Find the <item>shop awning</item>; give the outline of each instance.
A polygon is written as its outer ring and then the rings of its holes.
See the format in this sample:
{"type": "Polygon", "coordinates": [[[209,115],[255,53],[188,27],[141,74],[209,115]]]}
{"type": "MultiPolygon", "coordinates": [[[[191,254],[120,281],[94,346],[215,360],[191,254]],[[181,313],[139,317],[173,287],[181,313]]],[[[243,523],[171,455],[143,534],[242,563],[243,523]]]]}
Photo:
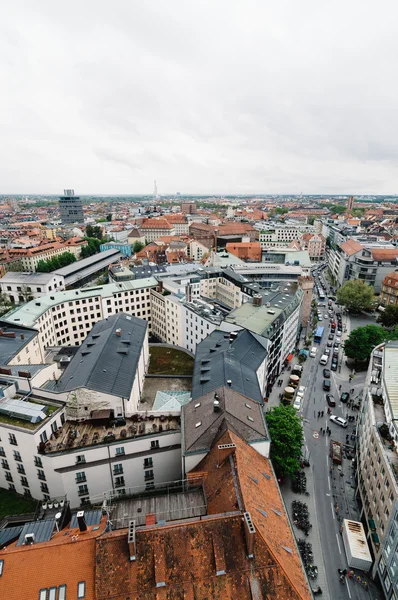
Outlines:
{"type": "Polygon", "coordinates": [[[376,532],[372,532],[371,536],[373,541],[374,541],[375,544],[380,544],[379,536],[378,535],[376,532]]]}
{"type": "Polygon", "coordinates": [[[369,522],[369,526],[371,530],[376,530],[376,525],[374,520],[373,519],[369,519],[368,524],[369,522]]]}

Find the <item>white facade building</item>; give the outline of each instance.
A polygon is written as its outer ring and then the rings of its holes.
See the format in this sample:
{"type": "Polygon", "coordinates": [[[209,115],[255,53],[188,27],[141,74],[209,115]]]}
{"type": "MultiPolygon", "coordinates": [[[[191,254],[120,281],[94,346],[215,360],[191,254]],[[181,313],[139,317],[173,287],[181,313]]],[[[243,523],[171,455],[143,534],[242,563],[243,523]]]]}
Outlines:
{"type": "Polygon", "coordinates": [[[51,293],[55,291],[62,291],[65,287],[64,277],[56,273],[18,272],[9,271],[0,280],[0,285],[1,293],[7,296],[11,302],[17,304],[26,302],[31,299],[40,297],[51,293]]]}

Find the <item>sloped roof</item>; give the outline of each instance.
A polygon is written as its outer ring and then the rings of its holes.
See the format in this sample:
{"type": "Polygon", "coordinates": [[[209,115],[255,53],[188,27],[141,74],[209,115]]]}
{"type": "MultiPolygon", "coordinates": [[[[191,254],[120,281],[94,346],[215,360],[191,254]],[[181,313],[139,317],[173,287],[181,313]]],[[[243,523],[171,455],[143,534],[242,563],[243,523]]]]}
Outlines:
{"type": "MultiPolygon", "coordinates": [[[[398,281],[398,271],[394,271],[386,275],[383,281],[383,284],[389,286],[387,285],[392,285],[388,283],[389,278],[393,282],[394,282],[398,281]]],[[[395,287],[395,282],[394,285],[395,287]]]]}
{"type": "Polygon", "coordinates": [[[356,241],[352,239],[350,239],[341,244],[340,247],[348,256],[351,256],[355,254],[363,249],[362,245],[356,241]]]}
{"type": "Polygon", "coordinates": [[[379,261],[387,260],[388,261],[396,259],[398,256],[398,248],[370,248],[371,253],[374,260],[379,261]]]}
{"type": "Polygon", "coordinates": [[[286,588],[272,598],[284,599],[291,598],[310,599],[311,597],[294,537],[270,460],[261,455],[241,438],[230,431],[226,431],[217,441],[207,456],[190,473],[204,473],[206,478],[206,490],[209,514],[217,514],[234,510],[240,505],[241,510],[249,512],[256,530],[255,557],[263,543],[271,556],[274,564],[274,577],[288,580],[290,588],[288,592],[286,588]],[[218,445],[234,443],[236,447],[230,458],[219,464],[218,445]],[[238,497],[233,482],[233,478],[237,482],[239,493],[238,497]]]}
{"type": "Polygon", "coordinates": [[[129,397],[131,392],[136,373],[136,369],[144,341],[147,328],[147,321],[122,313],[118,313],[98,322],[87,336],[58,382],[56,388],[57,392],[70,391],[80,387],[121,397],[129,397]],[[121,336],[116,335],[116,329],[121,329],[121,336]]]}
{"type": "Polygon", "coordinates": [[[232,343],[229,342],[230,334],[217,330],[213,332],[198,345],[196,351],[193,377],[192,382],[192,398],[196,399],[222,386],[226,386],[228,381],[231,381],[231,388],[240,393],[258,402],[263,403],[263,396],[259,386],[256,371],[266,357],[267,353],[264,347],[251,332],[243,329],[236,332],[236,337],[232,343]]]}
{"type": "Polygon", "coordinates": [[[262,406],[258,403],[228,387],[222,387],[186,404],[182,409],[183,433],[183,454],[200,451],[209,450],[218,434],[228,426],[249,443],[257,441],[269,440],[269,437],[263,413],[262,406]],[[219,403],[218,410],[214,412],[215,393],[219,403]]]}

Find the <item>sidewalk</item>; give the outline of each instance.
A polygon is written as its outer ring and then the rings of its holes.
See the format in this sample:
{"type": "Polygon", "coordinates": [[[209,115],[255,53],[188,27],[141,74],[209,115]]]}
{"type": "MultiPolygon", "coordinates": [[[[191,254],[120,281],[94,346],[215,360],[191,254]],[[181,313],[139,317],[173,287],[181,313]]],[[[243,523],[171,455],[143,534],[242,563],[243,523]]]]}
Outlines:
{"type": "Polygon", "coordinates": [[[322,545],[321,545],[314,491],[314,482],[313,467],[303,469],[307,478],[307,490],[310,495],[308,496],[302,494],[294,493],[291,488],[291,480],[287,479],[279,486],[282,494],[291,523],[292,529],[297,540],[301,538],[312,544],[312,549],[314,556],[314,563],[318,568],[318,576],[315,580],[308,578],[311,587],[320,586],[322,590],[322,598],[325,600],[331,600],[329,594],[323,557],[322,545]],[[304,533],[293,524],[292,515],[292,500],[298,500],[308,505],[310,520],[312,527],[307,538],[304,533]]]}

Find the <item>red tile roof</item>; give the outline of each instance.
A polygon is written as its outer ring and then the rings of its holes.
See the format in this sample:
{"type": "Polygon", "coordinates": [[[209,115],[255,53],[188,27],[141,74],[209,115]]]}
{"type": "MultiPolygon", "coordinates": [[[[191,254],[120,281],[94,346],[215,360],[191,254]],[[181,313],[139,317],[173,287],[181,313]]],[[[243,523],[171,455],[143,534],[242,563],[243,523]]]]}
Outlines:
{"type": "Polygon", "coordinates": [[[379,248],[370,248],[370,250],[372,254],[373,259],[377,261],[390,261],[398,257],[398,249],[394,248],[387,249],[379,248]]]}
{"type": "Polygon", "coordinates": [[[355,254],[363,249],[363,246],[358,242],[352,239],[350,239],[341,244],[340,247],[348,256],[351,256],[355,254]]]}

